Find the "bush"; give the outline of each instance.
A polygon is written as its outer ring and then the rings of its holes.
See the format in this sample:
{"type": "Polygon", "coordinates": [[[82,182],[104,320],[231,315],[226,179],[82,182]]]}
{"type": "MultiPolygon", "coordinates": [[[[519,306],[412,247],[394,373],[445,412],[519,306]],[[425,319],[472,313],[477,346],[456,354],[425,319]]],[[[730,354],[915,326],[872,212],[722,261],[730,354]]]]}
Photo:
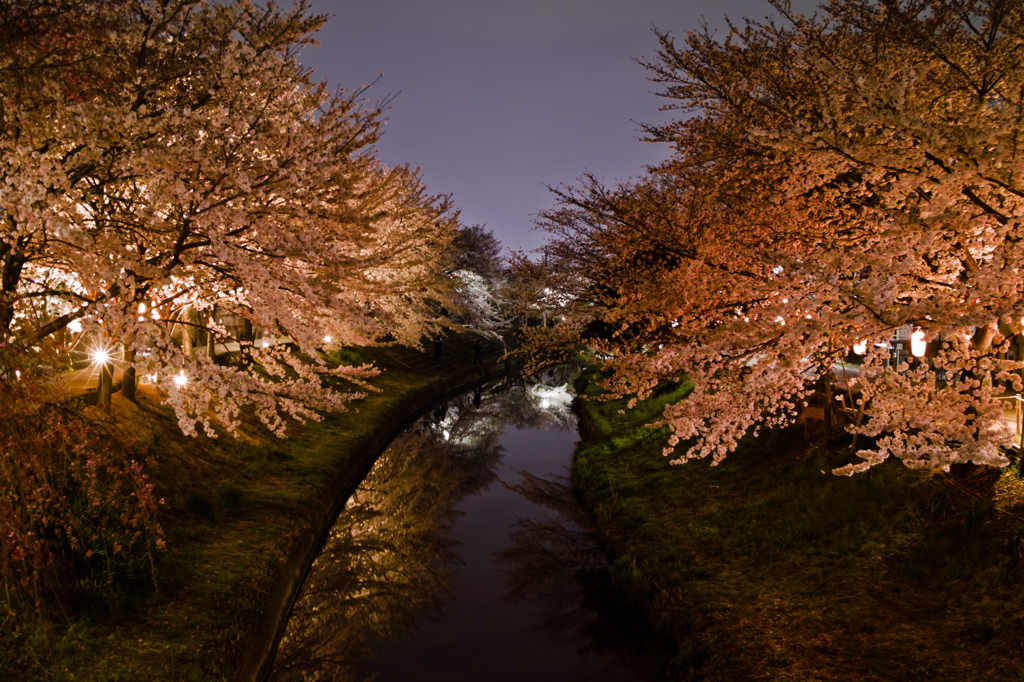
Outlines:
{"type": "Polygon", "coordinates": [[[154,580],[152,553],[164,547],[163,532],[156,518],[159,504],[145,470],[148,464],[130,438],[116,431],[98,410],[83,407],[59,393],[53,381],[26,370],[0,349],[0,454],[0,574],[9,608],[13,613],[20,606],[39,612],[45,603],[74,592],[74,585],[104,586],[108,589],[138,586],[154,580]]]}

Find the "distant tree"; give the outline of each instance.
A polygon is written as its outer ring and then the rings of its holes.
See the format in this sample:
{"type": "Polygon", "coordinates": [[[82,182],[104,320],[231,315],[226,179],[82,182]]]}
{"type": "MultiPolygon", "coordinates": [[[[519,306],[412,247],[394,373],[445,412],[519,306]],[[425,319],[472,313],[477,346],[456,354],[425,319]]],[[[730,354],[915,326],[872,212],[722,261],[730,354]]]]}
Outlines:
{"type": "Polygon", "coordinates": [[[646,398],[659,381],[688,373],[698,385],[687,401],[666,407],[663,419],[672,432],[666,454],[682,447],[676,463],[710,455],[718,463],[751,428],[789,422],[807,395],[823,381],[831,405],[835,365],[855,344],[868,349],[859,384],[863,412],[849,431],[874,440],[858,453],[865,461],[838,471],[853,474],[894,455],[910,467],[945,467],[958,462],[1004,465],[1000,393],[1022,390],[1021,363],[1008,354],[1022,326],[1024,280],[1016,264],[1021,261],[1024,188],[1020,183],[1024,69],[1019,47],[1024,36],[1024,8],[1004,0],[835,0],[811,18],[797,15],[782,1],[772,3],[785,19],[781,24],[746,22],[718,42],[707,30],[690,34],[682,47],[662,33],[660,58],[648,64],[673,108],[693,114],[647,130],[651,139],[672,143],[676,155],[634,184],[609,189],[592,180],[559,192],[559,205],[541,220],[558,237],[552,251],[561,268],[588,278],[588,292],[568,317],[583,338],[613,356],[611,390],[646,398]],[[932,343],[929,360],[886,369],[887,340],[905,324],[920,329],[932,343]]]}
{"type": "Polygon", "coordinates": [[[517,353],[521,356],[526,374],[547,366],[568,360],[576,350],[581,337],[579,330],[573,322],[593,312],[586,309],[586,298],[581,296],[581,283],[588,281],[575,275],[572,268],[558,267],[552,259],[531,259],[527,254],[517,252],[511,255],[507,304],[506,308],[512,321],[516,322],[521,343],[517,353]]]}
{"type": "Polygon", "coordinates": [[[456,293],[454,300],[462,318],[469,325],[480,328],[489,329],[505,324],[503,309],[507,283],[501,251],[502,245],[492,232],[481,224],[458,228],[452,246],[452,274],[456,281],[455,285],[456,293]]]}
{"type": "Polygon", "coordinates": [[[503,261],[501,257],[502,244],[486,226],[478,224],[459,228],[457,232],[453,243],[454,259],[454,267],[458,270],[466,270],[474,272],[486,279],[495,281],[500,279],[503,274],[503,261]]]}
{"type": "Polygon", "coordinates": [[[353,395],[329,389],[324,380],[341,377],[358,387],[373,372],[368,368],[323,368],[319,351],[338,343],[371,343],[384,336],[412,344],[435,325],[428,301],[448,300],[451,288],[443,269],[457,222],[445,198],[428,196],[416,170],[383,167],[373,156],[382,105],[361,106],[362,92],[330,94],[295,58],[326,19],[310,14],[304,0],[287,12],[248,1],[142,0],[127,2],[40,0],[7,0],[0,9],[0,341],[28,354],[50,335],[72,327],[125,346],[130,366],[157,378],[168,392],[185,431],[208,426],[210,410],[231,430],[241,405],[254,404],[264,423],[283,434],[283,416],[315,417],[314,409],[340,409],[353,395]],[[184,351],[171,341],[172,324],[199,327],[221,343],[232,340],[228,330],[214,323],[214,306],[272,334],[291,337],[305,359],[282,347],[241,349],[265,374],[216,365],[211,358],[184,351]]]}

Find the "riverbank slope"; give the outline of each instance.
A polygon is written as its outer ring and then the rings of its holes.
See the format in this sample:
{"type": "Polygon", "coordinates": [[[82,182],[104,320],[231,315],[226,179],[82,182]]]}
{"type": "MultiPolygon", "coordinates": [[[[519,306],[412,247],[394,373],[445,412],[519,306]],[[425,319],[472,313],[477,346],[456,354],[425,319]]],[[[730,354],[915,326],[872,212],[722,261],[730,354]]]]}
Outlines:
{"type": "MultiPolygon", "coordinates": [[[[1020,587],[1024,541],[1024,483],[1016,466],[1001,470],[976,470],[961,476],[911,471],[892,461],[852,478],[832,476],[829,471],[850,461],[850,451],[838,444],[827,449],[803,424],[748,439],[717,468],[700,461],[673,468],[661,454],[668,432],[643,426],[656,419],[665,403],[683,398],[691,388],[687,384],[666,386],[624,414],[625,401],[577,401],[582,440],[574,456],[573,485],[592,510],[602,537],[613,555],[612,582],[627,601],[641,607],[657,630],[678,648],[669,679],[696,680],[786,679],[791,680],[1020,680],[1024,637],[1024,607],[1020,587]]],[[[599,395],[592,382],[578,385],[581,395],[599,395]]]]}
{"type": "Polygon", "coordinates": [[[326,415],[323,421],[289,425],[289,438],[277,439],[250,416],[245,419],[240,439],[183,436],[172,413],[156,392],[141,388],[137,406],[114,396],[111,419],[140,443],[154,464],[150,477],[164,503],[160,519],[166,533],[167,549],[156,556],[157,591],[141,585],[137,592],[76,585],[67,599],[66,621],[56,616],[48,627],[39,622],[8,620],[0,631],[0,668],[16,679],[71,680],[218,680],[253,679],[260,671],[306,563],[338,505],[357,484],[391,433],[411,417],[448,393],[503,371],[496,363],[504,348],[497,340],[483,339],[485,365],[473,364],[474,336],[463,335],[446,340],[441,365],[435,363],[432,353],[399,348],[346,350],[335,360],[356,363],[371,361],[386,371],[371,383],[383,390],[351,405],[347,412],[326,415]]]}

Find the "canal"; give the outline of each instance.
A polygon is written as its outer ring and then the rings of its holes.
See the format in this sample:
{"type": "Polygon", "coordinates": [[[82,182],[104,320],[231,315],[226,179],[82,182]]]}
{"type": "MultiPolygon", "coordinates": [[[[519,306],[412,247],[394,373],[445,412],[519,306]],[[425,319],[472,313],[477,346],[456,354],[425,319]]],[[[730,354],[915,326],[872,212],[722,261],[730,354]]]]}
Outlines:
{"type": "Polygon", "coordinates": [[[605,559],[592,534],[587,517],[575,503],[566,479],[577,434],[570,390],[577,368],[561,367],[524,380],[485,386],[439,406],[391,444],[340,514],[313,565],[291,615],[269,679],[279,682],[294,680],[468,681],[473,680],[653,680],[662,664],[642,626],[629,627],[642,620],[610,599],[605,559]]]}

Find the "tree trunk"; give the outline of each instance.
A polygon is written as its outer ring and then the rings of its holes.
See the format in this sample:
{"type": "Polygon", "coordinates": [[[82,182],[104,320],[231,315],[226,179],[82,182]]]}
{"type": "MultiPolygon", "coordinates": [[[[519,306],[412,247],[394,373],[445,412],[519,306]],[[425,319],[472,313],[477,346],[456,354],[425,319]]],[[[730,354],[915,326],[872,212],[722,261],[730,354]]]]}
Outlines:
{"type": "Polygon", "coordinates": [[[185,355],[191,360],[195,360],[195,343],[193,339],[198,340],[198,335],[197,324],[198,318],[192,306],[186,306],[179,316],[182,321],[182,344],[185,355]]]}
{"type": "Polygon", "coordinates": [[[18,286],[21,281],[21,273],[27,258],[14,251],[11,245],[4,243],[0,243],[0,339],[6,339],[9,330],[14,318],[15,309],[13,304],[18,286]]]}
{"type": "Polygon", "coordinates": [[[135,354],[134,348],[130,348],[126,345],[123,355],[124,365],[121,393],[123,397],[133,403],[137,403],[136,390],[136,368],[134,364],[135,354]]]}
{"type": "Polygon", "coordinates": [[[831,438],[835,422],[833,410],[834,410],[834,392],[833,383],[830,377],[826,377],[824,388],[824,436],[827,443],[831,438]]]}
{"type": "MultiPolygon", "coordinates": [[[[207,350],[210,361],[216,363],[215,350],[216,341],[212,326],[207,328],[207,350]]],[[[216,305],[209,311],[209,319],[211,324],[215,318],[216,305]]]]}
{"type": "Polygon", "coordinates": [[[984,351],[989,349],[998,330],[997,322],[993,321],[988,323],[984,326],[978,327],[972,339],[972,345],[975,350],[984,351]]]}
{"type": "Polygon", "coordinates": [[[112,366],[109,362],[104,362],[100,365],[98,399],[98,405],[105,408],[109,411],[110,407],[112,388],[112,366]]]}

